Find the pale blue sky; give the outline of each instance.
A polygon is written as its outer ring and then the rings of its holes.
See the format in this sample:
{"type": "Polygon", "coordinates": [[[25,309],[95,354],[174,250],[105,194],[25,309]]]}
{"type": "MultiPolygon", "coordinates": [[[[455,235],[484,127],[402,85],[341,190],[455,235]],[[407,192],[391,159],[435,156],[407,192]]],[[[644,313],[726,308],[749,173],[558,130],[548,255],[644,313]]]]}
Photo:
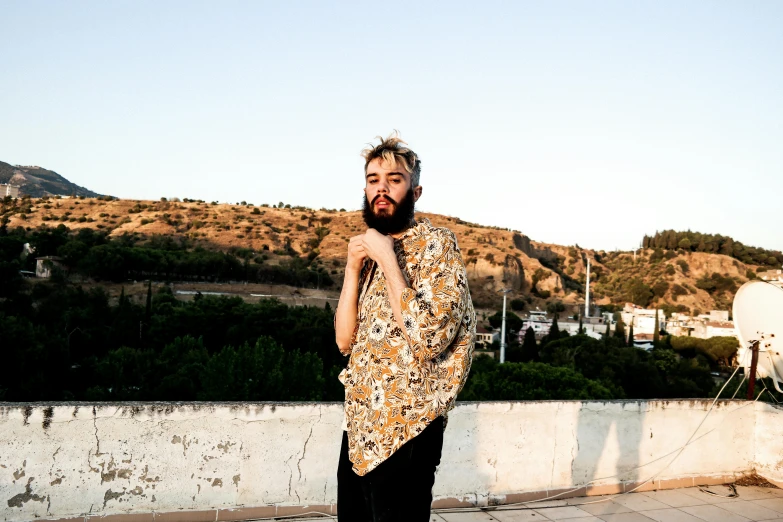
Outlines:
{"type": "Polygon", "coordinates": [[[685,2],[339,2],[54,2],[6,1],[0,4],[0,160],[15,164],[36,164],[55,170],[77,184],[118,197],[156,199],[162,196],[359,209],[363,184],[360,151],[374,136],[398,129],[423,160],[421,210],[519,230],[536,240],[603,249],[631,249],[645,234],[668,228],[727,234],[747,244],[783,250],[783,1],[685,2]]]}

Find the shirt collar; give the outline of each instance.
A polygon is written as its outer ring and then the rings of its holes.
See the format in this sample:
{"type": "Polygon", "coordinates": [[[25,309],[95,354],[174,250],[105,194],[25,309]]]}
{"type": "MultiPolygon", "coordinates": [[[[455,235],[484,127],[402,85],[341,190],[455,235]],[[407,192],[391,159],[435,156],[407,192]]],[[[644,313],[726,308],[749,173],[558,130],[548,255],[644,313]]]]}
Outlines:
{"type": "Polygon", "coordinates": [[[432,224],[428,218],[421,217],[417,220],[415,220],[415,224],[404,232],[404,234],[396,241],[401,241],[405,242],[422,234],[428,229],[432,228],[432,224]]]}

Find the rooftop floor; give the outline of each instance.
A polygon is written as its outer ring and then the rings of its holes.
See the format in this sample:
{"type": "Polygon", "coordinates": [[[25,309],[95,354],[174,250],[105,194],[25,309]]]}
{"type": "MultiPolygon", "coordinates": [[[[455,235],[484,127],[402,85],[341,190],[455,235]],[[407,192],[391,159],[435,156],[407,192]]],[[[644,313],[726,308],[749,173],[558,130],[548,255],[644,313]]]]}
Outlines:
{"type": "MultiPolygon", "coordinates": [[[[736,522],[756,521],[783,522],[783,489],[736,486],[738,497],[726,498],[705,493],[698,488],[689,488],[643,492],[619,495],[593,496],[523,504],[518,506],[501,506],[479,510],[436,510],[431,516],[431,522],[539,522],[554,521],[581,522],[736,522]]],[[[710,490],[719,495],[731,495],[731,491],[726,486],[710,486],[710,490]]],[[[312,522],[326,520],[323,518],[307,518],[312,522]]]]}

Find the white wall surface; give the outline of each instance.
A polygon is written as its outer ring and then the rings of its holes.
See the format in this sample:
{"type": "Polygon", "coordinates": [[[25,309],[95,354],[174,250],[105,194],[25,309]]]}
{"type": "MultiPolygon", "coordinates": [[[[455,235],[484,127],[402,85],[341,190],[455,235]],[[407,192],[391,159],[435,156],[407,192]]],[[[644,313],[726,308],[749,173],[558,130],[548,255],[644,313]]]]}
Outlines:
{"type": "MultiPolygon", "coordinates": [[[[0,512],[3,520],[64,517],[70,515],[213,509],[223,507],[282,505],[327,505],[336,502],[336,472],[341,436],[342,404],[327,403],[157,403],[17,405],[0,404],[0,512]]],[[[720,401],[689,446],[670,467],[664,468],[701,422],[711,401],[584,401],[460,403],[450,416],[434,492],[436,498],[454,498],[480,504],[504,499],[506,494],[565,489],[591,482],[597,485],[640,482],[652,476],[660,479],[732,475],[750,471],[754,467],[778,474],[771,478],[783,479],[780,460],[783,444],[772,434],[781,424],[783,409],[740,401],[720,401]]]]}
{"type": "Polygon", "coordinates": [[[756,418],[755,441],[756,452],[754,466],[757,472],[769,480],[775,482],[778,486],[783,487],[783,409],[766,403],[758,402],[756,406],[757,414],[756,418]]]}

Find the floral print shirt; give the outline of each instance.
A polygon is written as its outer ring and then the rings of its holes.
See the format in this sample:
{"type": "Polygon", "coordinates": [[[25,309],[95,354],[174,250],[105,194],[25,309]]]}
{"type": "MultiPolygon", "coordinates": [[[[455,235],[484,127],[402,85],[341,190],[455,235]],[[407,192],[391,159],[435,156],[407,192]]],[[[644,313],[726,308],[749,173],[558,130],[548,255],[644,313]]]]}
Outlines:
{"type": "Polygon", "coordinates": [[[409,343],[393,314],[383,273],[373,261],[366,262],[359,280],[359,307],[356,326],[350,345],[350,361],[339,377],[345,388],[345,428],[348,432],[349,456],[356,474],[365,476],[439,416],[445,415],[454,405],[457,394],[463,387],[471,365],[475,338],[476,317],[468,287],[467,274],[454,234],[446,228],[435,228],[425,217],[393,242],[398,263],[409,284],[401,295],[401,311],[409,343]]]}

